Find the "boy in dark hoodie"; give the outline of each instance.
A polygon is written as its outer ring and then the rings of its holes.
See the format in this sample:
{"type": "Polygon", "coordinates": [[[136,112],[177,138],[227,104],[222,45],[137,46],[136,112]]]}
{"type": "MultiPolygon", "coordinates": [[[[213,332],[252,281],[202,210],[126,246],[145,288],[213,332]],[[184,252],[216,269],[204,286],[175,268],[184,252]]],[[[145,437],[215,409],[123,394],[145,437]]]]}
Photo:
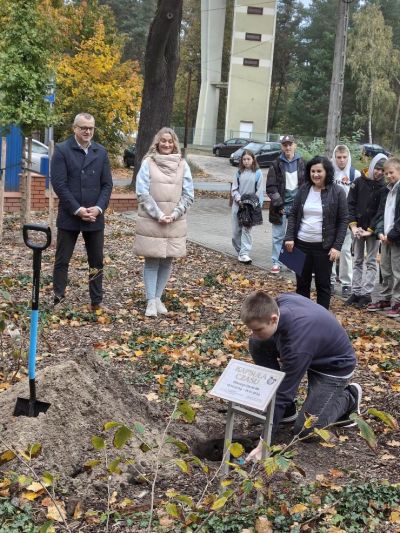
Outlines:
{"type": "Polygon", "coordinates": [[[370,163],[368,171],[368,176],[362,175],[354,180],[350,187],[348,198],[349,215],[350,219],[349,226],[354,236],[353,245],[354,262],[351,294],[345,303],[360,308],[366,307],[372,302],[371,295],[375,285],[377,270],[377,255],[379,247],[379,241],[373,233],[377,213],[382,192],[385,187],[384,171],[383,167],[387,157],[383,154],[377,154],[370,163]],[[364,266],[365,264],[365,271],[363,276],[364,266]]]}
{"type": "Polygon", "coordinates": [[[249,347],[254,362],[258,365],[281,370],[286,374],[277,392],[274,414],[274,431],[287,415],[287,409],[292,405],[302,378],[307,372],[308,380],[308,389],[305,401],[296,419],[293,430],[295,434],[310,432],[303,427],[307,414],[316,416],[314,427],[322,428],[339,421],[348,421],[350,413],[359,412],[362,395],[361,385],[350,382],[356,365],[355,353],[348,336],[333,314],[318,304],[300,295],[292,293],[281,294],[275,298],[262,291],[256,291],[248,295],[244,301],[241,311],[241,319],[252,332],[249,347]]]}

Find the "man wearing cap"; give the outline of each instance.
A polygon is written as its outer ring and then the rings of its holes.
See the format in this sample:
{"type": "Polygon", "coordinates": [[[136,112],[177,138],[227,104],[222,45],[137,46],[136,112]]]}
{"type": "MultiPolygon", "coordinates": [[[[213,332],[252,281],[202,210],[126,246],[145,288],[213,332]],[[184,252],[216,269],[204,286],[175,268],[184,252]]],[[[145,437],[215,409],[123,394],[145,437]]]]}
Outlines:
{"type": "Polygon", "coordinates": [[[281,268],[281,264],[279,260],[280,253],[286,231],[287,221],[287,216],[291,209],[294,198],[300,185],[304,184],[305,176],[305,165],[304,161],[296,152],[296,146],[294,135],[284,135],[281,140],[282,151],[280,155],[272,164],[268,172],[266,188],[266,193],[270,199],[269,220],[272,224],[272,264],[271,273],[278,274],[281,268]]]}
{"type": "Polygon", "coordinates": [[[354,261],[351,293],[345,304],[361,308],[367,307],[371,302],[371,294],[375,285],[377,270],[377,255],[380,242],[374,233],[376,216],[382,194],[386,189],[383,166],[387,158],[384,154],[377,154],[369,164],[368,177],[363,174],[351,183],[348,198],[350,228],[354,237],[353,247],[354,261]]]}

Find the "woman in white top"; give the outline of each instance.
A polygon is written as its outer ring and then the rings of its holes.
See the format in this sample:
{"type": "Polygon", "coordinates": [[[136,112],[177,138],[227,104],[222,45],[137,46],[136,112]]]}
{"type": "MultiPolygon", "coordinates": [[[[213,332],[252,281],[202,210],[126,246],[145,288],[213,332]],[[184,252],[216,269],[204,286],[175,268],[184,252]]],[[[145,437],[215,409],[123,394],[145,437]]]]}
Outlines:
{"type": "Polygon", "coordinates": [[[285,242],[286,248],[290,253],[295,245],[306,254],[305,264],[301,276],[297,275],[297,293],[309,298],[313,273],[315,273],[315,282],[317,293],[317,303],[329,309],[331,293],[330,280],[333,262],[340,256],[340,252],[346,233],[348,221],[348,210],[345,192],[340,186],[334,183],[334,169],[332,164],[326,157],[316,156],[306,164],[306,183],[301,186],[295,198],[292,210],[289,216],[285,242]]]}

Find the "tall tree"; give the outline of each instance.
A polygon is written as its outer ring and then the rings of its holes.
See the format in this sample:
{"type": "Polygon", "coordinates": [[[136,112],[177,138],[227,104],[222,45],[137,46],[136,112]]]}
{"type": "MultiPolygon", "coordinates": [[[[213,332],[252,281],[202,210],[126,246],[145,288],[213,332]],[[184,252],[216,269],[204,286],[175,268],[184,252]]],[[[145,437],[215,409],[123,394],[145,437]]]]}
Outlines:
{"type": "Polygon", "coordinates": [[[142,88],[142,79],[136,64],[130,61],[121,63],[121,47],[118,43],[114,44],[107,44],[106,40],[104,23],[101,19],[96,25],[94,36],[81,42],[75,54],[71,56],[65,53],[59,64],[57,71],[57,80],[59,96],[58,108],[62,118],[63,127],[58,129],[63,138],[70,129],[75,115],[83,110],[92,113],[96,118],[97,137],[104,143],[111,154],[117,153],[121,147],[121,134],[129,134],[137,129],[137,119],[140,106],[140,96],[142,88]]]}
{"type": "Polygon", "coordinates": [[[303,14],[302,5],[296,0],[278,0],[273,63],[271,86],[270,106],[269,123],[268,130],[272,132],[277,125],[279,119],[279,115],[283,114],[286,108],[283,101],[283,96],[288,94],[289,83],[294,81],[294,68],[300,42],[299,35],[303,14]]]}
{"type": "Polygon", "coordinates": [[[354,29],[349,36],[349,52],[347,61],[351,69],[352,75],[357,84],[356,92],[361,116],[367,124],[369,142],[373,142],[373,123],[376,122],[379,130],[379,119],[383,109],[391,108],[394,112],[395,96],[391,85],[394,75],[392,32],[391,28],[386,25],[380,8],[376,5],[367,5],[353,16],[354,29]]]}
{"type": "Polygon", "coordinates": [[[190,101],[189,118],[189,127],[193,126],[195,122],[200,88],[201,70],[201,63],[200,48],[201,50],[200,3],[198,0],[186,0],[183,4],[183,9],[180,42],[180,63],[177,74],[177,78],[175,86],[175,93],[173,110],[171,118],[171,124],[175,126],[183,126],[185,122],[186,100],[189,70],[192,72],[192,78],[191,91],[192,97],[190,101]]]}
{"type": "Polygon", "coordinates": [[[50,77],[49,65],[51,54],[51,41],[49,33],[50,28],[46,24],[38,9],[38,0],[15,0],[11,3],[2,1],[0,5],[0,119],[4,125],[15,124],[20,125],[26,135],[49,124],[50,118],[50,107],[43,97],[47,94],[50,77]]]}
{"type": "Polygon", "coordinates": [[[123,60],[129,59],[138,61],[141,66],[143,64],[145,52],[145,45],[150,23],[154,15],[157,4],[157,0],[99,0],[100,5],[106,5],[110,7],[114,15],[118,31],[124,36],[125,40],[123,55],[123,60]]]}
{"type": "Polygon", "coordinates": [[[183,0],[158,0],[157,9],[149,31],[146,48],[144,84],[138,136],[136,147],[135,164],[135,175],[138,170],[142,159],[149,147],[154,135],[161,127],[169,125],[172,111],[176,77],[179,64],[179,39],[182,15],[182,6],[183,0]]]}
{"type": "MultiPolygon", "coordinates": [[[[304,16],[299,32],[299,39],[300,43],[297,50],[297,63],[292,75],[294,80],[290,85],[290,100],[284,120],[280,119],[288,129],[304,137],[309,136],[325,137],[329,102],[329,98],[337,16],[337,3],[330,0],[312,0],[310,6],[304,10],[304,16]]],[[[354,114],[355,106],[354,87],[348,70],[345,74],[345,80],[342,113],[342,134],[351,134],[354,129],[355,118],[354,114]]],[[[351,4],[352,11],[358,6],[358,0],[351,4]]]]}

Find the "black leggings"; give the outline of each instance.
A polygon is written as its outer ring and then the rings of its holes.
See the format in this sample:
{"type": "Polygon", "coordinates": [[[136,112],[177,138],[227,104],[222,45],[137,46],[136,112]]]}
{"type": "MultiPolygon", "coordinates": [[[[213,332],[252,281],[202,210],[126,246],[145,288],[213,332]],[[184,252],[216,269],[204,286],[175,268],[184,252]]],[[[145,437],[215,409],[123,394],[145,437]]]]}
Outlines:
{"type": "Polygon", "coordinates": [[[333,263],[329,258],[329,249],[323,249],[322,243],[311,243],[297,240],[295,244],[299,249],[303,251],[306,255],[303,271],[301,276],[296,275],[297,285],[296,292],[301,295],[310,298],[310,292],[312,280],[312,274],[315,273],[315,283],[317,294],[317,303],[329,310],[331,294],[330,281],[333,263]]]}

